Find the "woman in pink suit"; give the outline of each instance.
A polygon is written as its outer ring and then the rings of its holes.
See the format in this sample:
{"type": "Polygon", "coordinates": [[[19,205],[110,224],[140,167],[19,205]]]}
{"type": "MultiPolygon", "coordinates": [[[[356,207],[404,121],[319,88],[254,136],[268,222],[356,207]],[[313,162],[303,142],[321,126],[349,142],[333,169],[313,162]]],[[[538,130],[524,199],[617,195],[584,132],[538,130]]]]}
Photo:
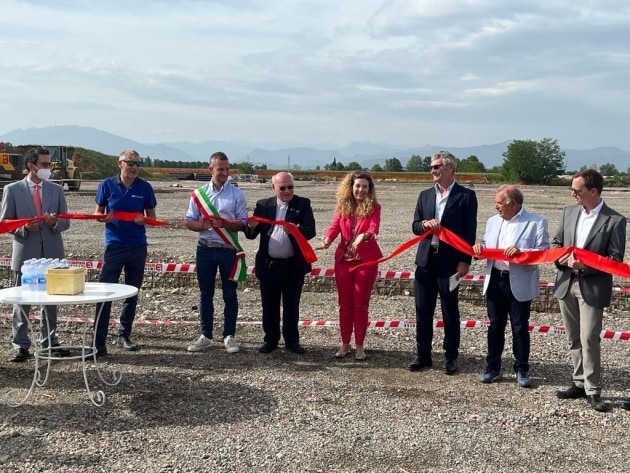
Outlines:
{"type": "Polygon", "coordinates": [[[376,199],[374,183],[370,174],[364,171],[355,171],[348,174],[341,183],[337,192],[337,204],[334,219],[322,239],[322,246],[327,249],[338,235],[342,235],[336,249],[334,266],[339,305],[339,321],[342,344],[335,356],[340,359],[348,356],[353,329],[356,347],[355,359],[362,361],[366,359],[363,345],[368,323],[368,310],[371,293],[378,271],[378,265],[369,265],[350,272],[349,268],[364,262],[382,258],[382,253],[377,242],[377,236],[379,231],[381,208],[376,199]]]}

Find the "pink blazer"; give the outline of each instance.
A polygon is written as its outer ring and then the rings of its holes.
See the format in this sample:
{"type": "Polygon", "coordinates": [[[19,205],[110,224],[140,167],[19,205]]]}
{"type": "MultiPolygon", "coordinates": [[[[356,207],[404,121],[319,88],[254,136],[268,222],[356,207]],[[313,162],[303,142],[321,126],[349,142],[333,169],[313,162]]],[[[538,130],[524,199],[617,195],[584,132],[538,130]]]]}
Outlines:
{"type": "MultiPolygon", "coordinates": [[[[353,218],[343,218],[337,212],[330,226],[323,235],[333,241],[338,235],[342,235],[335,251],[335,263],[342,260],[344,251],[348,244],[352,234],[352,230],[353,218]]],[[[372,214],[365,218],[357,219],[354,235],[356,239],[356,235],[367,232],[377,235],[379,231],[380,224],[381,206],[377,204],[372,214]]],[[[383,256],[376,239],[373,237],[368,240],[362,241],[358,246],[358,252],[363,262],[379,259],[383,256]]]]}

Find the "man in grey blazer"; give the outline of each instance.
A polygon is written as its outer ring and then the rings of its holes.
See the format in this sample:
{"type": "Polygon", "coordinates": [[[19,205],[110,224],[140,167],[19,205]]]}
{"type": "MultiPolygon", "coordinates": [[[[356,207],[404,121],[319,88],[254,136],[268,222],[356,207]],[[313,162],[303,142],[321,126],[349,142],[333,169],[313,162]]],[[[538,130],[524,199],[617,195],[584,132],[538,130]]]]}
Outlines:
{"type": "MultiPolygon", "coordinates": [[[[51,162],[49,152],[46,148],[36,147],[27,151],[23,160],[28,173],[24,179],[8,185],[4,190],[0,214],[0,220],[15,219],[24,219],[38,216],[34,198],[36,192],[40,194],[42,220],[33,220],[12,232],[13,238],[11,267],[15,274],[15,285],[21,285],[21,269],[23,262],[32,258],[64,258],[64,249],[61,233],[69,228],[70,222],[66,219],[58,219],[57,214],[67,213],[67,206],[62,187],[58,184],[49,182],[51,162]]],[[[12,343],[14,351],[12,361],[22,362],[28,359],[31,342],[28,335],[28,322],[27,315],[30,311],[30,305],[19,306],[15,305],[13,309],[12,325],[13,333],[12,343]]],[[[57,334],[57,306],[47,306],[41,313],[41,346],[46,348],[50,345],[56,356],[69,356],[68,350],[60,346],[57,334]]]]}
{"type": "MultiPolygon", "coordinates": [[[[518,385],[525,388],[531,387],[531,380],[529,376],[529,363],[530,345],[529,322],[531,302],[540,292],[538,265],[530,265],[487,259],[483,291],[487,299],[487,311],[490,324],[487,337],[488,343],[488,351],[485,371],[478,377],[481,383],[490,383],[501,378],[501,359],[505,343],[505,330],[509,316],[512,334],[512,342],[515,361],[513,367],[518,385]]],[[[547,219],[528,212],[523,207],[524,198],[522,193],[515,185],[504,185],[499,188],[495,196],[495,207],[497,214],[490,218],[487,222],[483,240],[473,245],[473,250],[478,256],[484,248],[495,248],[504,249],[504,255],[508,257],[515,256],[524,251],[540,250],[550,248],[547,219]]]]}
{"type": "MultiPolygon", "coordinates": [[[[587,266],[570,254],[555,262],[558,269],[554,295],[558,299],[570,345],[570,352],[573,364],[573,384],[568,389],[556,392],[559,399],[585,398],[596,411],[605,412],[611,408],[601,400],[601,362],[600,337],[604,308],[610,305],[613,278],[611,274],[587,266]]],[[[552,247],[572,246],[585,249],[617,261],[623,261],[626,237],[626,218],[607,206],[601,197],[604,183],[603,177],[595,170],[589,169],[578,173],[573,177],[571,191],[576,201],[576,205],[565,208],[558,229],[552,243],[552,247]]]]}

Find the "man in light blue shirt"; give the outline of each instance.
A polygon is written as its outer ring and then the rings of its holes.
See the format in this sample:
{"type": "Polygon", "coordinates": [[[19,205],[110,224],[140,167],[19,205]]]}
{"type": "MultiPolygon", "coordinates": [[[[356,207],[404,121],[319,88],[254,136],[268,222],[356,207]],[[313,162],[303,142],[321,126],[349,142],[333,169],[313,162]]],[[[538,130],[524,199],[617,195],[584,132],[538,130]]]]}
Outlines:
{"type": "Polygon", "coordinates": [[[216,152],[210,157],[209,170],[212,175],[211,181],[194,192],[191,198],[185,220],[188,229],[199,233],[196,254],[196,271],[200,292],[199,310],[200,322],[200,337],[186,348],[190,352],[198,352],[213,346],[214,297],[217,268],[220,273],[224,304],[224,320],[223,338],[227,353],[235,353],[240,350],[235,339],[236,323],[238,312],[237,283],[245,274],[246,269],[243,251],[238,242],[237,232],[243,231],[247,225],[247,203],[243,191],[229,182],[229,159],[224,152],[216,152]]]}

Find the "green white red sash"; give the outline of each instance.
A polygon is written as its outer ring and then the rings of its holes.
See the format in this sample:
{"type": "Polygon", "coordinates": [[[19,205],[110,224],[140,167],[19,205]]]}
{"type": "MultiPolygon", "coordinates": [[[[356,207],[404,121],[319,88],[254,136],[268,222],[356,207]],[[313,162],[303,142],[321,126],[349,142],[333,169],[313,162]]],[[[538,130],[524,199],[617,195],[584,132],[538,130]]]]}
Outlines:
{"type": "MultiPolygon", "coordinates": [[[[213,229],[221,238],[227,244],[233,246],[236,250],[236,256],[234,264],[230,272],[229,279],[235,281],[246,281],[247,269],[245,258],[245,253],[239,243],[235,233],[225,228],[219,227],[213,227],[213,229]]],[[[198,187],[192,194],[193,199],[204,219],[221,216],[202,187],[198,187]]]]}

